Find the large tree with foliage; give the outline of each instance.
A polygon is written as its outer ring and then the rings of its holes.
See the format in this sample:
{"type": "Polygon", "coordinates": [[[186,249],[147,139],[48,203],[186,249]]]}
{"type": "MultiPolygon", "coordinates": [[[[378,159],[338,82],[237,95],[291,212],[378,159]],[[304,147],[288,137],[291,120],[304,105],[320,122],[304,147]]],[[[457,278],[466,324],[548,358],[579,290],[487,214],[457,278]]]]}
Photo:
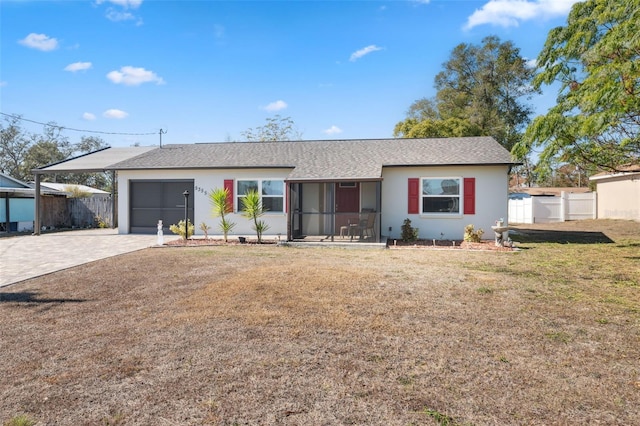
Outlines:
{"type": "Polygon", "coordinates": [[[24,169],[23,165],[31,144],[29,135],[24,132],[20,125],[21,118],[18,116],[5,118],[6,125],[0,122],[0,172],[4,173],[17,179],[24,180],[24,169]]]}
{"type": "MultiPolygon", "coordinates": [[[[71,143],[63,133],[63,128],[54,123],[49,123],[45,125],[41,134],[27,132],[20,127],[21,116],[6,116],[4,126],[0,121],[0,170],[5,173],[15,178],[26,181],[33,180],[32,170],[46,165],[66,159],[74,155],[79,155],[107,147],[106,143],[101,138],[93,136],[83,136],[78,143],[71,143]]],[[[103,189],[108,189],[112,183],[109,177],[103,173],[94,173],[90,174],[67,174],[63,176],[44,176],[45,180],[53,179],[58,182],[65,183],[83,184],[103,189]]]]}
{"type": "Polygon", "coordinates": [[[555,162],[568,163],[584,168],[595,167],[600,169],[615,170],[628,163],[638,161],[640,154],[640,7],[639,1],[617,0],[589,0],[574,5],[568,17],[566,26],[556,28],[550,31],[544,47],[538,58],[539,71],[534,80],[534,87],[559,83],[558,103],[544,115],[536,118],[527,129],[524,140],[516,146],[515,153],[524,154],[534,147],[543,147],[538,166],[551,167],[555,162]]]}
{"type": "Polygon", "coordinates": [[[493,136],[501,145],[510,150],[519,139],[521,133],[528,123],[532,109],[526,102],[536,90],[530,85],[534,72],[511,41],[501,42],[497,36],[489,36],[482,40],[481,46],[462,43],[454,48],[447,62],[443,63],[443,69],[435,78],[436,97],[432,99],[419,99],[410,107],[405,120],[397,124],[394,131],[395,136],[414,137],[493,136]]]}
{"type": "Polygon", "coordinates": [[[256,141],[260,142],[271,141],[281,141],[300,140],[302,136],[301,132],[297,129],[293,120],[289,117],[282,117],[278,114],[273,117],[269,117],[266,119],[267,123],[265,125],[257,127],[256,129],[250,128],[246,131],[242,132],[242,136],[248,141],[256,141]]]}

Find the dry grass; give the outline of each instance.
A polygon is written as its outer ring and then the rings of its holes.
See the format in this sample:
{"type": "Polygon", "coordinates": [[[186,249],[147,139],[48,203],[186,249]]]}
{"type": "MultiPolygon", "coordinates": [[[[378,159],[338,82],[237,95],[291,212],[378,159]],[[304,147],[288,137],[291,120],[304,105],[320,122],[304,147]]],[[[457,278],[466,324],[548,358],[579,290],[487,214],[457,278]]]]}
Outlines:
{"type": "Polygon", "coordinates": [[[640,414],[640,223],[618,221],[587,221],[548,226],[546,243],[540,226],[520,230],[521,251],[515,253],[455,250],[398,250],[374,251],[246,246],[151,249],[98,262],[4,288],[0,294],[0,424],[23,414],[43,425],[194,424],[364,424],[393,425],[430,424],[635,424],[640,414]],[[585,232],[587,244],[565,243],[585,232]]]}

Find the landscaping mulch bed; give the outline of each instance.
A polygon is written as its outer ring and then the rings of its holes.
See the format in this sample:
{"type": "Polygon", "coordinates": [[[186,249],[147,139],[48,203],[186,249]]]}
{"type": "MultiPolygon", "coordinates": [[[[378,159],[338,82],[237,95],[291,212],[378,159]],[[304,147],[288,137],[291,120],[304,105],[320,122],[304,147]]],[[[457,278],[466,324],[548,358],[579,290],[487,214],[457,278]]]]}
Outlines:
{"type": "Polygon", "coordinates": [[[258,243],[257,239],[246,238],[241,242],[237,237],[229,238],[226,242],[222,239],[218,238],[200,238],[180,239],[171,240],[164,243],[165,246],[176,247],[214,246],[225,246],[248,245],[274,245],[278,243],[278,240],[266,239],[258,243]]]}
{"type": "Polygon", "coordinates": [[[480,242],[471,242],[460,240],[418,240],[414,242],[398,240],[391,240],[386,243],[389,249],[408,249],[412,248],[421,249],[461,250],[499,251],[509,252],[518,249],[514,246],[497,246],[494,241],[484,240],[480,242]]]}

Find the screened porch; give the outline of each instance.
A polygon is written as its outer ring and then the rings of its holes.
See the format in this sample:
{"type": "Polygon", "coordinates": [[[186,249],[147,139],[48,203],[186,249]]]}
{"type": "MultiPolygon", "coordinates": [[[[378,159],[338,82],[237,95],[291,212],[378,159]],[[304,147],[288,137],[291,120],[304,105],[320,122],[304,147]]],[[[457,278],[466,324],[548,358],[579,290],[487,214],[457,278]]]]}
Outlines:
{"type": "Polygon", "coordinates": [[[380,242],[381,194],[381,181],[334,181],[312,182],[288,182],[289,213],[288,220],[288,240],[293,241],[320,241],[361,243],[363,242],[376,243],[380,242]]]}

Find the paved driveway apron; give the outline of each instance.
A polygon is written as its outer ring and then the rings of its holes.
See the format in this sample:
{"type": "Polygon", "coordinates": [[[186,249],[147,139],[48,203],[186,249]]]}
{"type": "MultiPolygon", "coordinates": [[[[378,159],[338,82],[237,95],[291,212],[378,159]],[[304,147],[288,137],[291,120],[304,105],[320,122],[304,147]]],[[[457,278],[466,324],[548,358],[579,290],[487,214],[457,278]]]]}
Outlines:
{"type": "MultiPolygon", "coordinates": [[[[107,229],[92,229],[44,234],[37,236],[20,236],[0,238],[0,287],[86,263],[117,255],[135,251],[156,245],[157,241],[157,235],[118,235],[117,230],[107,229]]],[[[176,236],[165,236],[165,241],[176,236]]]]}

